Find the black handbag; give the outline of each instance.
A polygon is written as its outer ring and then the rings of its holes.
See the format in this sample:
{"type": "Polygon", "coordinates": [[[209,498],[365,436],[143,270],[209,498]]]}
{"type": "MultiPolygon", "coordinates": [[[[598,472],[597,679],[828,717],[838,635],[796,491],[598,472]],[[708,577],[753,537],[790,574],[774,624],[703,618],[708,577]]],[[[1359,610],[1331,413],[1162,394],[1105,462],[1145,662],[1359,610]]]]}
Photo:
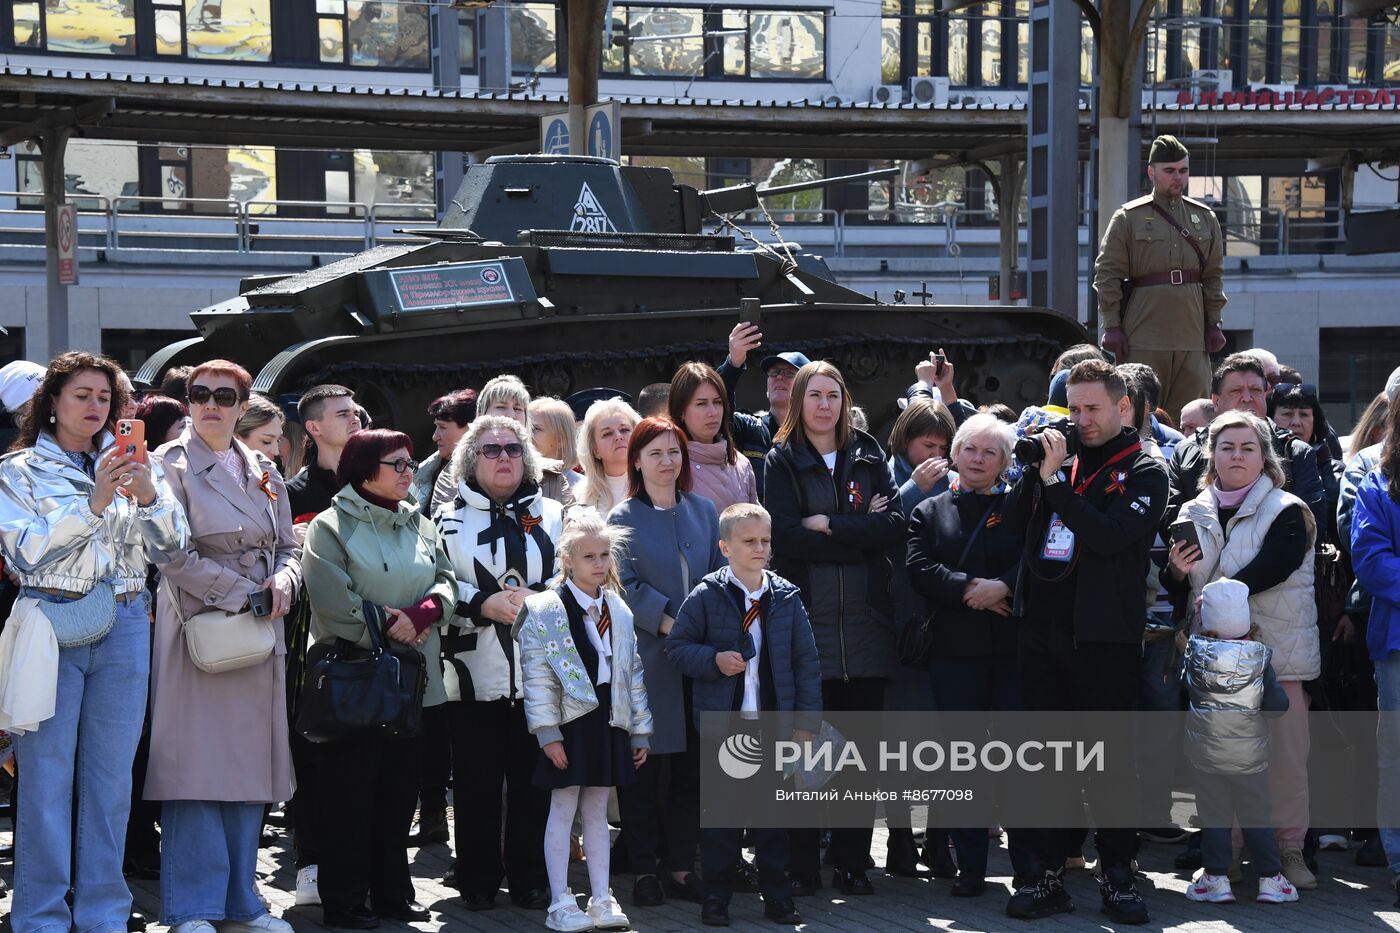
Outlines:
{"type": "Polygon", "coordinates": [[[313,744],[344,739],[361,730],[383,730],[395,736],[414,736],[422,729],[422,705],[427,683],[426,659],[416,648],[391,642],[385,633],[386,614],[382,608],[365,601],[362,607],[372,646],[369,650],[345,639],[311,647],[307,653],[307,665],[298,706],[296,731],[313,744]]]}
{"type": "MultiPolygon", "coordinates": [[[[908,621],[899,635],[897,650],[899,661],[905,666],[919,670],[927,670],[932,658],[934,643],[934,615],[931,611],[922,621],[908,621]]],[[[995,498],[969,536],[958,562],[958,567],[965,563],[973,545],[999,501],[995,498]]]]}

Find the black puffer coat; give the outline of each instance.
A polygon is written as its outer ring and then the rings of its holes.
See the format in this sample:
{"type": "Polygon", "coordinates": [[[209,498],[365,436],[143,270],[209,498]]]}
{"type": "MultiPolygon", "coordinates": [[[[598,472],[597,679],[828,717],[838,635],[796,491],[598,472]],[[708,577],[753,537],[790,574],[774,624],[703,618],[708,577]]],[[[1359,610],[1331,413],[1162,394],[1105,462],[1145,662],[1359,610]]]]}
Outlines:
{"type": "Polygon", "coordinates": [[[790,442],[773,449],[767,456],[764,503],[773,518],[774,570],[800,588],[817,643],[824,680],[870,677],[892,680],[896,673],[896,642],[890,593],[891,568],[886,549],[904,540],[906,528],[884,452],[872,436],[855,430],[846,447],[838,453],[834,474],[829,472],[821,456],[806,442],[790,442]],[[815,515],[830,516],[830,535],[805,529],[801,519],[815,515]],[[871,514],[868,509],[876,494],[890,500],[886,511],[871,514]]]}

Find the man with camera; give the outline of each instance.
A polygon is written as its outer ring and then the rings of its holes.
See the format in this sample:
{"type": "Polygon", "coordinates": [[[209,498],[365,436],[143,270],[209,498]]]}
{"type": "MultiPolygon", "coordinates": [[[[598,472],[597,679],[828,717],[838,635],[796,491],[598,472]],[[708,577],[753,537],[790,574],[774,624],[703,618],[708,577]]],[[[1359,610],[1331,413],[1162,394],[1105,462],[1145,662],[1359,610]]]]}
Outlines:
{"type": "MultiPolygon", "coordinates": [[[[1089,359],[1071,369],[1066,389],[1070,418],[1018,443],[1016,454],[1026,466],[1020,482],[1029,485],[1025,559],[1016,594],[1016,614],[1022,616],[1018,650],[1023,704],[1028,711],[1129,710],[1135,708],[1145,616],[1143,585],[1151,544],[1168,499],[1168,482],[1164,466],[1142,450],[1137,432],[1130,427],[1131,407],[1123,377],[1107,362],[1089,359]]],[[[1028,857],[1022,872],[1026,881],[1008,901],[1007,915],[1022,919],[1039,918],[1074,909],[1063,883],[1065,859],[1079,853],[1083,829],[1024,829],[1028,857]]],[[[1101,828],[1096,834],[1104,912],[1117,923],[1147,923],[1147,909],[1134,884],[1131,863],[1139,844],[1135,828],[1101,828]]],[[[1077,813],[1078,793],[1045,802],[1077,813]]],[[[1091,809],[1104,788],[1101,780],[1086,787],[1091,809]]]]}
{"type": "MultiPolygon", "coordinates": [[[[1295,438],[1290,431],[1279,427],[1267,418],[1268,382],[1263,364],[1250,352],[1230,354],[1213,373],[1210,397],[1219,415],[1232,411],[1245,411],[1267,421],[1271,428],[1273,445],[1285,471],[1285,490],[1293,493],[1307,503],[1315,518],[1320,540],[1324,537],[1329,526],[1328,497],[1319,472],[1316,456],[1309,444],[1295,438]]],[[[1172,494],[1164,517],[1164,528],[1174,522],[1183,506],[1199,494],[1208,459],[1206,451],[1208,427],[1198,430],[1178,444],[1168,468],[1172,494]]]]}

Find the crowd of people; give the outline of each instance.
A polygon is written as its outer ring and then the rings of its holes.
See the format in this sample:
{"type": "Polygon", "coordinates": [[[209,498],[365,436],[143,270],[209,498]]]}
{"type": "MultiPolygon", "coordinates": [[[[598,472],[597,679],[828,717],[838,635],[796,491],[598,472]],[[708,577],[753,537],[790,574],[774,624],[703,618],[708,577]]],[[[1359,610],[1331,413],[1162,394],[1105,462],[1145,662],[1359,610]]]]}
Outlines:
{"type": "MultiPolygon", "coordinates": [[[[1356,844],[1358,862],[1391,868],[1400,898],[1400,835],[1358,805],[1355,826],[1314,827],[1309,816],[1309,708],[1400,709],[1400,368],[1344,443],[1329,425],[1316,387],[1263,349],[1228,355],[1213,372],[1210,395],[1165,412],[1155,371],[1080,344],[1054,361],[1045,403],[1022,410],[957,396],[955,366],[940,350],[917,362],[901,399],[862,399],[870,412],[898,411],[887,432],[871,433],[839,367],[787,349],[755,359],[763,335],[740,323],[719,366],[693,360],[634,398],[606,388],[540,399],[514,374],[444,391],[431,405],[432,443],[372,425],[349,387],[316,385],[288,408],[252,393],[249,372],[226,359],[178,370],[139,401],[115,362],[83,351],[0,368],[0,400],[20,426],[0,469],[0,534],[8,617],[0,641],[0,720],[15,750],[15,933],[127,930],[131,900],[124,874],[161,878],[160,921],[183,933],[288,933],[257,893],[256,864],[265,821],[286,820],[295,846],[296,904],[320,906],[326,926],[349,929],[428,919],[409,874],[410,847],[451,844],[456,857],[447,880],[470,911],[494,910],[501,893],[557,930],[621,929],[668,900],[695,902],[706,925],[727,925],[734,893],[758,893],[769,921],[801,923],[797,903],[830,883],[843,896],[872,896],[874,804],[861,828],[700,827],[701,714],[727,712],[740,730],[771,710],[799,742],[819,731],[824,711],[940,710],[986,715],[1019,710],[1187,710],[1181,734],[1139,736],[1136,753],[1142,810],[1158,816],[1141,828],[1099,827],[1094,839],[1103,912],[1120,924],[1149,919],[1134,876],[1141,842],[1188,843],[1176,859],[1193,901],[1228,902],[1252,862],[1261,902],[1288,902],[1317,885],[1315,851],[1356,844]],[[354,652],[423,659],[413,728],[365,727],[327,738],[306,727],[314,670],[354,652]],[[1216,806],[1201,813],[1199,834],[1171,823],[1172,771],[1183,756],[1216,806]],[[767,411],[736,411],[736,392],[752,367],[765,379],[767,411]],[[1246,736],[1218,734],[1220,709],[1260,714],[1246,736]],[[1360,690],[1333,690],[1334,667],[1375,671],[1360,690]],[[569,889],[569,862],[587,861],[587,901],[569,889]],[[630,919],[611,887],[616,872],[631,875],[630,919]],[[147,450],[119,442],[131,419],[143,424],[147,450]]],[[[920,851],[908,806],[890,805],[887,874],[949,878],[953,897],[985,896],[989,849],[1002,828],[927,826],[920,851]]],[[[1010,916],[1032,920],[1073,909],[1064,873],[1084,866],[1085,830],[1010,828],[1010,916]]],[[[1386,717],[1377,738],[1379,785],[1357,791],[1371,800],[1400,792],[1400,729],[1386,717]]],[[[1081,789],[1091,812],[1105,787],[1081,789]]]]}

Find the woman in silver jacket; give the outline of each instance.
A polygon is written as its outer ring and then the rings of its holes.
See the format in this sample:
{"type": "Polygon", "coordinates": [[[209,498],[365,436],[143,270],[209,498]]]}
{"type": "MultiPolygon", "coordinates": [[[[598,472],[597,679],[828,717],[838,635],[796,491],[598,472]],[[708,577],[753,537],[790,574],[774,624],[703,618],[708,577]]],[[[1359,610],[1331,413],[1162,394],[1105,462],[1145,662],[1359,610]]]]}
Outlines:
{"type": "Polygon", "coordinates": [[[96,641],[76,647],[59,646],[54,716],[16,739],[16,758],[23,781],[16,820],[15,896],[11,918],[14,933],[48,930],[125,931],[132,899],[122,873],[122,851],[130,803],[131,770],[145,711],[149,665],[150,613],[145,586],[147,565],[160,556],[174,556],[187,543],[186,517],[165,483],[160,466],[114,447],[113,427],[129,398],[117,363],[91,353],[67,352],[51,362],[10,453],[0,463],[0,542],[8,568],[20,578],[22,596],[48,603],[76,602],[105,580],[116,594],[116,623],[96,641]],[[73,859],[73,795],[80,792],[76,834],[82,841],[73,859]],[[64,897],[73,888],[71,909],[64,897]]]}

